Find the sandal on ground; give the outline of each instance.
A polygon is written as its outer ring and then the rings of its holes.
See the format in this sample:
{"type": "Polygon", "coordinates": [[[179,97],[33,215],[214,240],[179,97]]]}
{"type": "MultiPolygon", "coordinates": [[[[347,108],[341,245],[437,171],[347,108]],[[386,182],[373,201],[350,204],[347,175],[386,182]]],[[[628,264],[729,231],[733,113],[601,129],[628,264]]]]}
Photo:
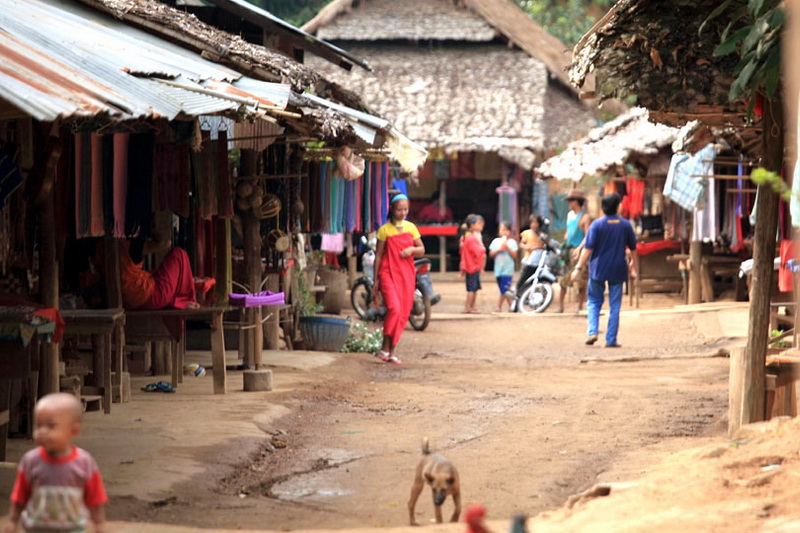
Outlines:
{"type": "Polygon", "coordinates": [[[384,351],[382,350],[375,354],[377,358],[384,362],[389,362],[391,357],[389,353],[389,352],[384,351]]]}
{"type": "Polygon", "coordinates": [[[389,356],[386,362],[397,365],[402,365],[402,363],[400,359],[395,356],[389,356]]]}
{"type": "Polygon", "coordinates": [[[474,308],[470,308],[470,309],[466,311],[466,313],[471,314],[481,314],[481,313],[478,309],[474,308]]]}
{"type": "Polygon", "coordinates": [[[174,387],[170,383],[162,381],[157,382],[148,384],[141,388],[142,391],[147,392],[157,392],[174,393],[175,391],[174,387]]]}

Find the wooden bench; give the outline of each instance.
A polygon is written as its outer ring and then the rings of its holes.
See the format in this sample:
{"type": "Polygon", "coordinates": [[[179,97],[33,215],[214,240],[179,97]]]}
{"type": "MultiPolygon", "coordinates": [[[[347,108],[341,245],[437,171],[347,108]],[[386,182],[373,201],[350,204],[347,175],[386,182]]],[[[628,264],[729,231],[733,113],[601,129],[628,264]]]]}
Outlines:
{"type": "MultiPolygon", "coordinates": [[[[228,307],[201,307],[193,309],[128,310],[125,314],[124,342],[167,342],[170,347],[172,365],[171,378],[175,388],[183,379],[183,358],[185,350],[185,318],[190,317],[211,317],[211,345],[214,394],[226,394],[226,372],[223,321],[223,313],[232,308],[228,307]]],[[[113,307],[122,307],[122,297],[120,271],[119,245],[116,239],[106,236],[105,252],[106,292],[109,305],[113,307]]]]}
{"type": "Polygon", "coordinates": [[[167,342],[170,347],[172,363],[171,378],[174,388],[183,381],[183,371],[185,348],[185,320],[188,318],[211,317],[211,346],[213,381],[213,394],[226,394],[226,368],[223,323],[223,313],[232,309],[231,307],[203,307],[193,309],[134,310],[126,312],[125,337],[127,342],[167,342]]]}
{"type": "Polygon", "coordinates": [[[773,356],[767,356],[767,366],[765,374],[766,382],[765,392],[766,392],[765,404],[767,420],[774,416],[797,416],[797,388],[795,383],[800,377],[800,357],[797,349],[790,349],[773,356]]]}

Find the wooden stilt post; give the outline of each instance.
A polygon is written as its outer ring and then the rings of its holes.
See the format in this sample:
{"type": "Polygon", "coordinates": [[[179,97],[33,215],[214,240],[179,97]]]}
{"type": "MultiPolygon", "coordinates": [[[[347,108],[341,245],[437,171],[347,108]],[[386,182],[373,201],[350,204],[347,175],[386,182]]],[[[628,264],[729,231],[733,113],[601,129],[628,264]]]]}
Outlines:
{"type": "MultiPolygon", "coordinates": [[[[43,151],[44,157],[37,158],[31,171],[26,188],[28,198],[35,205],[38,217],[39,260],[39,276],[41,303],[47,307],[59,308],[58,263],[56,253],[56,241],[54,195],[54,170],[64,147],[55,125],[48,134],[43,151]]],[[[40,378],[42,386],[39,392],[43,395],[49,393],[59,391],[59,345],[54,343],[43,343],[41,353],[42,361],[40,378]]]]}
{"type": "Polygon", "coordinates": [[[701,262],[702,258],[702,243],[699,241],[692,241],[690,244],[689,256],[690,268],[688,296],[688,304],[696,304],[701,303],[702,299],[702,278],[701,280],[702,268],[701,262]]]}
{"type": "MultiPolygon", "coordinates": [[[[242,222],[244,234],[244,256],[246,275],[246,283],[252,292],[257,293],[260,289],[263,269],[261,259],[262,242],[260,232],[260,220],[251,210],[244,214],[242,222]]],[[[256,326],[247,330],[248,348],[246,366],[256,369],[260,368],[263,348],[263,330],[261,326],[261,307],[254,307],[247,310],[250,325],[256,326]]]]}
{"type": "MultiPolygon", "coordinates": [[[[765,420],[765,363],[769,331],[769,313],[770,297],[773,277],[779,198],[769,184],[758,186],[754,243],[754,250],[748,331],[748,339],[744,355],[744,373],[742,397],[741,425],[765,420]]],[[[779,172],[783,164],[783,148],[784,134],[783,113],[780,102],[775,100],[766,100],[764,106],[763,123],[763,165],[768,170],[779,172]]]]}
{"type": "MultiPolygon", "coordinates": [[[[264,311],[269,317],[264,324],[263,333],[264,331],[264,347],[269,350],[275,350],[279,349],[279,306],[264,306],[264,311]]],[[[280,276],[276,273],[272,273],[267,275],[266,285],[265,289],[276,293],[280,291],[280,276]]]]}
{"type": "Polygon", "coordinates": [[[231,245],[231,223],[230,219],[222,219],[220,218],[216,220],[215,243],[216,258],[215,263],[215,296],[214,300],[217,305],[226,305],[228,301],[228,295],[232,290],[232,268],[231,245]]]}

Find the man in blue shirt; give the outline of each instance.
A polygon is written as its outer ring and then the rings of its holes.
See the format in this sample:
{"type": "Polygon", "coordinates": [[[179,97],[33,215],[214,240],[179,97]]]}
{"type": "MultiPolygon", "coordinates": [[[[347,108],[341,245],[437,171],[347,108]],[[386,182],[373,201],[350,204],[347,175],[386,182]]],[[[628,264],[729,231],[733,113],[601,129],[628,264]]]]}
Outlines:
{"type": "Polygon", "coordinates": [[[622,300],[622,283],[628,280],[628,272],[634,278],[636,274],[633,268],[637,241],[636,236],[630,223],[616,214],[621,200],[618,194],[614,193],[602,197],[601,207],[605,216],[591,223],[587,233],[585,244],[571,277],[574,282],[589,262],[588,302],[587,300],[588,326],[586,345],[592,345],[597,341],[600,310],[603,304],[605,288],[607,282],[609,295],[609,317],[606,335],[606,347],[619,347],[617,336],[619,325],[619,316],[622,300]],[[630,258],[625,251],[630,249],[630,258]]]}

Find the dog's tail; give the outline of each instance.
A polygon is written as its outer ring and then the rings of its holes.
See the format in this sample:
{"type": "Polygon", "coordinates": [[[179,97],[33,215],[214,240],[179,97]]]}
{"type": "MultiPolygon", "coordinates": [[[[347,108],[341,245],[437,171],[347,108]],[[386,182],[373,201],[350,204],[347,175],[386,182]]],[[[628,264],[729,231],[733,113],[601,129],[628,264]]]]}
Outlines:
{"type": "Polygon", "coordinates": [[[427,437],[423,437],[421,450],[423,455],[427,455],[431,453],[429,449],[429,438],[427,437]]]}

